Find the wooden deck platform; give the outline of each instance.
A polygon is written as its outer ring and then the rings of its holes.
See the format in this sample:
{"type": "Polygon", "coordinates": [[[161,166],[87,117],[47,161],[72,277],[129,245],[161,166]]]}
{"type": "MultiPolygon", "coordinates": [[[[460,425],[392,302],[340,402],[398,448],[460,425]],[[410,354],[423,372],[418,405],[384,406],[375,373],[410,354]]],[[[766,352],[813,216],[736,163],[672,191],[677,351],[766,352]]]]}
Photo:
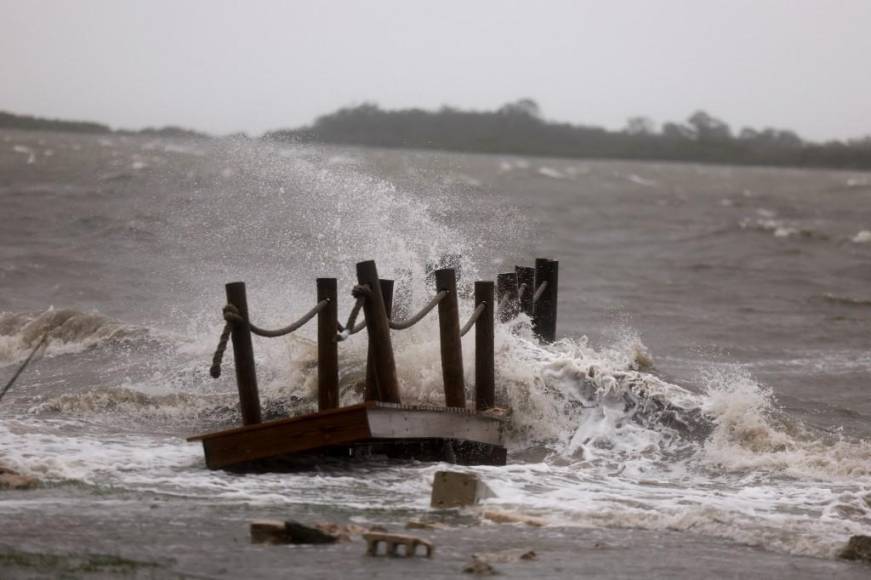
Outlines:
{"type": "Polygon", "coordinates": [[[272,461],[315,454],[320,456],[351,457],[384,456],[394,459],[412,459],[424,461],[443,461],[465,465],[505,465],[507,454],[503,441],[503,419],[461,409],[408,406],[377,402],[365,403],[297,417],[282,419],[191,437],[189,441],[202,441],[207,465],[210,469],[256,469],[272,461]]]}

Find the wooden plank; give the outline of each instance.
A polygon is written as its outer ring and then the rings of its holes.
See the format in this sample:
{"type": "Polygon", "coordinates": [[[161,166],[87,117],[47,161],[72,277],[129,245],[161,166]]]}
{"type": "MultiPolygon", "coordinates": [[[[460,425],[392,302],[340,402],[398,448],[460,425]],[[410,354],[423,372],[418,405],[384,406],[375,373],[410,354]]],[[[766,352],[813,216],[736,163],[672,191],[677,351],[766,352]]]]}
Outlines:
{"type": "Polygon", "coordinates": [[[343,414],[366,408],[375,403],[363,403],[344,407],[296,417],[290,417],[262,423],[255,425],[238,427],[220,431],[192,436],[186,439],[189,441],[196,441],[220,437],[233,434],[272,428],[278,425],[295,422],[317,416],[323,417],[338,414],[343,414]]]}
{"type": "Polygon", "coordinates": [[[501,434],[502,424],[498,420],[470,415],[421,410],[405,411],[378,407],[367,410],[371,437],[388,439],[395,438],[412,438],[416,439],[429,438],[465,440],[495,445],[501,445],[502,438],[501,434]]]}
{"type": "Polygon", "coordinates": [[[207,436],[202,439],[207,466],[212,469],[224,467],[238,463],[320,448],[325,446],[347,444],[366,439],[370,436],[365,405],[339,410],[345,412],[321,413],[292,419],[260,424],[258,429],[245,429],[234,432],[207,436]]]}

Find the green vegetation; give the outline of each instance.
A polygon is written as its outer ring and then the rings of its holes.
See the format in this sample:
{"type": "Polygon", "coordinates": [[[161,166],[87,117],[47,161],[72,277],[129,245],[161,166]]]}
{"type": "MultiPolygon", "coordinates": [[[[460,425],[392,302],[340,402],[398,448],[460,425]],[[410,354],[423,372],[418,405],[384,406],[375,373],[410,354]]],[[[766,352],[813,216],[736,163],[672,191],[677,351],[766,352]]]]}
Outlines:
{"type": "Polygon", "coordinates": [[[412,109],[389,111],[370,103],[343,109],[319,118],[309,127],[267,133],[266,138],[282,141],[342,144],[396,148],[404,147],[474,152],[568,157],[682,161],[758,165],[871,169],[871,136],[844,142],[811,143],[803,140],[792,131],[768,128],[760,130],[744,127],[736,135],[726,123],[702,111],[696,112],[683,123],[665,123],[659,131],[650,120],[643,117],[631,118],[623,130],[611,131],[602,128],[549,122],[542,119],[538,105],[532,99],[522,99],[490,112],[466,111],[448,107],[435,111],[412,109]]]}
{"type": "Polygon", "coordinates": [[[175,126],[167,126],[159,128],[148,127],[138,131],[126,130],[113,131],[109,126],[93,122],[47,119],[26,115],[18,115],[0,111],[0,128],[24,130],[36,130],[66,132],[98,134],[142,135],[162,137],[191,138],[208,138],[209,136],[203,133],[175,126]]]}
{"type": "Polygon", "coordinates": [[[24,115],[17,115],[0,111],[0,128],[4,128],[28,130],[64,131],[86,133],[110,133],[111,129],[108,126],[92,122],[78,121],[68,121],[51,119],[47,119],[24,115]]]}

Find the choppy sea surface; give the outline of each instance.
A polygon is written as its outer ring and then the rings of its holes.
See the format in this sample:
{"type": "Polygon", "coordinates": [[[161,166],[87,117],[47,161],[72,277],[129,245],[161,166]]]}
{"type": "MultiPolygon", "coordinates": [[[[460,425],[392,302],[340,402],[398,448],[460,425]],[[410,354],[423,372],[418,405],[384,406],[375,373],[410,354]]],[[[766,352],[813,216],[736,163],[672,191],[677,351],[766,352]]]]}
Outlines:
{"type": "MultiPolygon", "coordinates": [[[[350,310],[355,261],[376,259],[382,278],[413,271],[407,290],[416,306],[429,300],[424,267],[444,254],[461,254],[463,281],[486,279],[542,256],[560,259],[559,337],[554,345],[537,344],[524,317],[496,328],[497,401],[511,410],[508,466],[471,468],[496,492],[481,508],[537,518],[545,527],[536,533],[509,527],[520,541],[563,554],[573,533],[641,555],[655,543],[668,566],[643,570],[656,577],[700,576],[712,571],[688,557],[684,545],[744,562],[724,569],[740,576],[815,573],[858,578],[868,569],[833,561],[849,536],[871,533],[871,173],[554,159],[265,144],[246,140],[203,141],[0,131],[0,384],[7,380],[46,332],[49,347],[0,402],[0,462],[43,480],[43,489],[0,495],[0,546],[32,552],[84,550],[172,559],[175,572],[239,578],[241,560],[251,577],[275,575],[267,551],[217,563],[204,547],[220,529],[236,544],[247,541],[245,520],[266,515],[400,525],[427,512],[435,464],[328,466],[318,471],[240,476],[206,470],[200,446],[184,437],[240,422],[232,371],[213,381],[207,370],[221,329],[224,282],[246,281],[252,319],[262,326],[282,326],[314,305],[316,276],[339,277],[341,319],[350,310]]],[[[261,396],[268,417],[306,412],[315,408],[316,348],[312,324],[290,338],[255,341],[261,396]]],[[[436,318],[393,337],[403,402],[443,404],[436,318]]],[[[340,345],[343,403],[358,402],[366,355],[365,332],[340,345]]],[[[462,521],[453,535],[439,531],[449,553],[462,556],[463,533],[484,548],[507,527],[462,521]]],[[[304,575],[350,574],[330,568],[329,558],[352,558],[344,547],[335,552],[281,552],[304,575]]],[[[354,552],[353,569],[366,575],[436,574],[436,568],[382,568],[354,552]]],[[[592,574],[633,575],[633,560],[623,554],[592,574]]],[[[567,559],[553,574],[576,578],[584,563],[567,559]]],[[[473,389],[473,343],[465,351],[467,383],[473,389]]]]}

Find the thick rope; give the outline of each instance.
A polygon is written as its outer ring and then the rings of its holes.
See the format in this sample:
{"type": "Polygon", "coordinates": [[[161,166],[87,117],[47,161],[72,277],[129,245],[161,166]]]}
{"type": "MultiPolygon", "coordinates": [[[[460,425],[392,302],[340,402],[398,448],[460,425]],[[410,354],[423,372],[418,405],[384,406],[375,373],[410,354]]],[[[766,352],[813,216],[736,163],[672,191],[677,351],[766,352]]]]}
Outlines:
{"type": "Polygon", "coordinates": [[[421,320],[447,296],[448,292],[447,290],[441,290],[415,315],[403,321],[389,321],[390,328],[396,330],[402,330],[407,329],[415,325],[421,320]]]}
{"type": "Polygon", "coordinates": [[[367,297],[371,296],[371,291],[368,285],[357,285],[352,290],[352,295],[357,299],[344,326],[339,323],[339,333],[337,339],[340,342],[345,340],[350,336],[359,332],[365,327],[365,320],[361,324],[355,326],[356,320],[362,307],[367,297]]]}
{"type": "Polygon", "coordinates": [[[462,337],[466,335],[469,331],[476,323],[487,306],[487,302],[481,302],[476,308],[471,315],[469,319],[460,331],[460,336],[462,337]]]}
{"type": "Polygon", "coordinates": [[[261,337],[274,338],[284,336],[297,330],[303,326],[326,307],[329,302],[329,298],[319,302],[308,312],[296,321],[285,327],[274,330],[268,330],[258,327],[240,315],[238,309],[234,306],[229,304],[225,306],[223,311],[225,320],[234,323],[247,324],[252,333],[261,337]]]}
{"type": "Polygon", "coordinates": [[[535,304],[541,297],[544,293],[548,285],[548,281],[543,281],[534,294],[532,300],[535,304]]]}
{"type": "Polygon", "coordinates": [[[221,376],[221,367],[222,361],[232,329],[233,323],[227,320],[221,334],[219,340],[218,345],[213,356],[212,363],[210,370],[210,376],[216,379],[221,376]]]}
{"type": "Polygon", "coordinates": [[[234,324],[245,324],[253,334],[263,337],[271,338],[280,337],[291,333],[302,327],[327,306],[329,299],[324,299],[316,304],[312,309],[295,322],[283,328],[275,330],[267,330],[259,328],[241,316],[238,309],[232,304],[226,305],[223,309],[223,316],[226,322],[219,339],[218,345],[213,356],[210,374],[213,378],[219,378],[221,374],[221,366],[231,332],[234,324]]]}
{"type": "Polygon", "coordinates": [[[31,362],[37,352],[43,345],[47,344],[49,333],[47,330],[26,358],[0,393],[0,400],[2,400],[3,396],[8,392],[19,377],[31,362]]]}

